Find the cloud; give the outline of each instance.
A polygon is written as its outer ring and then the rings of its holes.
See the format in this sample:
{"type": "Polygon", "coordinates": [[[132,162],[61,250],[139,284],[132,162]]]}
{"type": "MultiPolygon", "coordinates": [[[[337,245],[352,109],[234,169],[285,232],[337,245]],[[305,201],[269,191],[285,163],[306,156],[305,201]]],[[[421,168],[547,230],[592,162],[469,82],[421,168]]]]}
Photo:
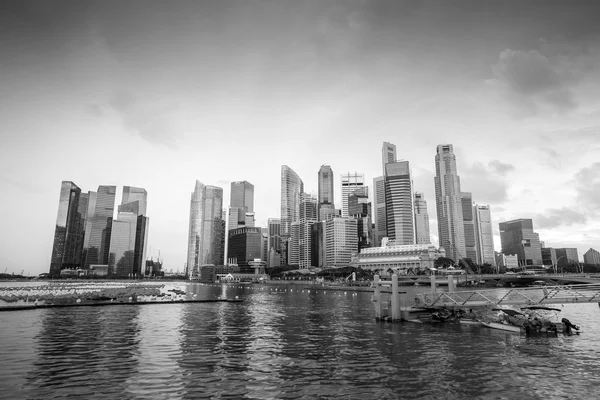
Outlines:
{"type": "Polygon", "coordinates": [[[577,202],[590,213],[597,213],[597,208],[600,203],[600,162],[596,162],[589,167],[583,168],[576,173],[572,182],[577,193],[577,202]]]}
{"type": "Polygon", "coordinates": [[[525,116],[538,114],[545,111],[565,113],[575,110],[578,105],[574,91],[575,87],[593,68],[594,63],[591,54],[580,46],[563,40],[553,43],[541,39],[539,49],[521,50],[505,49],[500,53],[497,61],[491,68],[494,78],[488,81],[502,93],[509,102],[517,108],[518,112],[525,116]]]}
{"type": "Polygon", "coordinates": [[[552,209],[546,210],[542,213],[536,214],[533,219],[537,228],[544,229],[550,229],[562,226],[568,226],[582,224],[587,221],[586,215],[571,208],[563,207],[559,209],[552,209]]]}
{"type": "Polygon", "coordinates": [[[507,164],[503,164],[495,160],[488,164],[489,168],[480,162],[476,162],[469,166],[461,166],[458,172],[461,180],[461,187],[463,191],[471,191],[473,196],[473,202],[480,204],[499,204],[505,202],[508,198],[508,188],[504,178],[506,171],[511,170],[511,166],[507,164]]]}
{"type": "Polygon", "coordinates": [[[493,160],[488,163],[488,166],[500,175],[504,176],[509,172],[510,172],[516,169],[513,165],[503,163],[498,160],[493,160]]]}
{"type": "Polygon", "coordinates": [[[176,117],[179,111],[179,105],[165,103],[157,104],[143,104],[136,99],[131,92],[122,91],[113,95],[109,102],[110,107],[120,115],[126,128],[137,133],[143,139],[151,143],[156,143],[165,145],[169,147],[175,147],[177,139],[182,136],[183,130],[181,123],[181,118],[176,117]]]}

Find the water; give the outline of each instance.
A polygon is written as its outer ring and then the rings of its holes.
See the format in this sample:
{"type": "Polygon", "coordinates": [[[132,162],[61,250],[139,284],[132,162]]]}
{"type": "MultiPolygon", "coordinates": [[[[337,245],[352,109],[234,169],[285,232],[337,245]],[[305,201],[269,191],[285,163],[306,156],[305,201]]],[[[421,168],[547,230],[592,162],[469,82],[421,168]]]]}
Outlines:
{"type": "Polygon", "coordinates": [[[302,286],[212,286],[195,284],[185,288],[203,298],[213,298],[218,295],[239,296],[246,300],[242,303],[211,303],[63,308],[0,313],[0,399],[73,397],[91,399],[195,399],[199,398],[310,399],[362,399],[428,398],[461,399],[470,398],[501,399],[600,398],[599,332],[600,310],[596,304],[563,305],[561,314],[585,329],[581,336],[550,338],[527,338],[514,334],[455,324],[424,325],[409,323],[375,323],[370,293],[335,292],[318,290],[302,291],[302,286]]]}

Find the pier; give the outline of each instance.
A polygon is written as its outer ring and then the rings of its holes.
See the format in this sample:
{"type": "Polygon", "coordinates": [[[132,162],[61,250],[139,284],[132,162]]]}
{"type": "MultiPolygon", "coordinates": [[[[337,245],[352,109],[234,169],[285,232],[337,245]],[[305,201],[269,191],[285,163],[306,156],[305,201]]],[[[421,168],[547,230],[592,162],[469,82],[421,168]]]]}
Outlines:
{"type": "Polygon", "coordinates": [[[504,288],[456,291],[456,278],[452,276],[447,277],[448,292],[438,292],[436,288],[440,283],[434,276],[430,276],[431,292],[416,295],[414,299],[405,298],[399,290],[399,284],[398,275],[392,275],[390,280],[381,280],[377,274],[373,282],[374,290],[372,300],[374,304],[376,320],[389,320],[394,321],[407,320],[410,312],[434,308],[463,308],[490,307],[506,305],[520,305],[527,306],[572,303],[600,303],[600,283],[512,288],[504,288]],[[386,295],[381,289],[391,287],[390,295],[386,295]]]}

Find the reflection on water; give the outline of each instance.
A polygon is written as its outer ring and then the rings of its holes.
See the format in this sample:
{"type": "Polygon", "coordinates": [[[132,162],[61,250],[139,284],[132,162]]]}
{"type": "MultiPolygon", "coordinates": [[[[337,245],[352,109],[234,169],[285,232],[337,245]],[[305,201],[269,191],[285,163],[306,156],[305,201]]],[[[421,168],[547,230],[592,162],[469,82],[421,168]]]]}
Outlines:
{"type": "Polygon", "coordinates": [[[204,298],[241,296],[243,303],[211,303],[67,308],[0,313],[0,352],[3,362],[0,371],[0,398],[56,398],[60,397],[141,399],[150,398],[194,399],[199,398],[250,398],[265,399],[296,398],[390,399],[397,398],[526,398],[530,399],[565,398],[598,398],[600,382],[599,351],[600,311],[596,304],[564,305],[562,314],[584,328],[581,336],[550,338],[528,338],[513,334],[457,324],[388,324],[374,322],[370,293],[335,292],[319,290],[302,290],[301,286],[280,287],[258,286],[212,286],[195,284],[186,289],[204,298]]]}

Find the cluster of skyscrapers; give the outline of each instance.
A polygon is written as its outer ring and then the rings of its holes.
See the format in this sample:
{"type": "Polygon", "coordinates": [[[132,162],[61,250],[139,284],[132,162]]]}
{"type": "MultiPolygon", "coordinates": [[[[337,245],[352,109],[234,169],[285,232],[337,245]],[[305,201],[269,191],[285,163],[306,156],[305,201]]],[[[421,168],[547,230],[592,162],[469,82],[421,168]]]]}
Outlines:
{"type": "Polygon", "coordinates": [[[50,274],[53,278],[68,275],[87,275],[125,277],[137,276],[145,274],[146,251],[149,225],[149,219],[146,215],[147,193],[145,189],[128,186],[123,187],[121,204],[117,208],[117,218],[114,217],[116,186],[101,185],[96,192],[90,191],[83,193],[77,185],[69,181],[63,181],[61,185],[58,213],[53,244],[50,269],[50,274]]]}
{"type": "MultiPolygon", "coordinates": [[[[336,208],[334,196],[334,173],[330,165],[322,165],[318,172],[318,192],[316,196],[306,192],[302,178],[286,164],[281,167],[281,218],[269,218],[267,228],[255,227],[253,194],[254,186],[245,181],[231,183],[231,202],[228,208],[223,208],[223,189],[197,182],[191,201],[187,270],[188,276],[198,275],[199,266],[230,264],[249,267],[252,261],[260,261],[271,267],[290,266],[299,268],[347,266],[362,249],[381,246],[383,239],[396,245],[430,245],[429,217],[423,193],[414,191],[409,161],[397,160],[395,144],[384,142],[382,148],[382,175],[373,180],[373,206],[370,200],[364,174],[357,172],[345,172],[340,175],[341,208],[336,208]]],[[[440,245],[453,259],[470,258],[475,262],[495,264],[490,208],[486,205],[474,205],[470,193],[461,192],[452,145],[439,145],[435,156],[436,170],[435,185],[440,245]]]]}

